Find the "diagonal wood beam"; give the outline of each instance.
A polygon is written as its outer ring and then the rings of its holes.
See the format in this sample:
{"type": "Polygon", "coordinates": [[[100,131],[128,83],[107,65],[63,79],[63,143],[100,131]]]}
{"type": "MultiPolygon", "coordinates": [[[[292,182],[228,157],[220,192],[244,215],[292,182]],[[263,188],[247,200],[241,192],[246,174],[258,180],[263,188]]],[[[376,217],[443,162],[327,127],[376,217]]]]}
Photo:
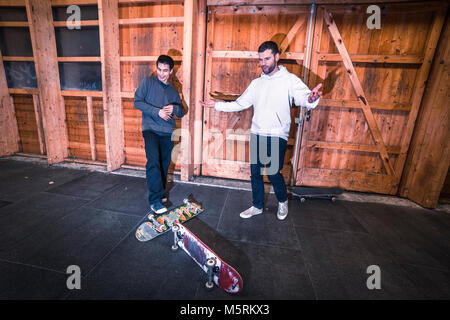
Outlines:
{"type": "Polygon", "coordinates": [[[19,142],[20,140],[18,127],[13,100],[9,92],[8,87],[5,70],[3,62],[1,50],[0,51],[0,157],[3,156],[13,154],[19,151],[19,142]]]}
{"type": "Polygon", "coordinates": [[[293,26],[289,31],[284,39],[280,45],[279,49],[280,53],[280,55],[285,52],[287,48],[292,41],[295,37],[299,29],[303,22],[303,17],[301,14],[293,26]]]}
{"type": "Polygon", "coordinates": [[[324,8],[323,7],[324,12],[323,17],[332,38],[342,58],[344,66],[348,74],[354,90],[361,104],[361,107],[376,145],[379,151],[383,165],[389,175],[394,175],[394,171],[392,163],[390,159],[380,131],[378,127],[363,89],[355,70],[352,61],[346,48],[336,24],[331,13],[324,8]]]}

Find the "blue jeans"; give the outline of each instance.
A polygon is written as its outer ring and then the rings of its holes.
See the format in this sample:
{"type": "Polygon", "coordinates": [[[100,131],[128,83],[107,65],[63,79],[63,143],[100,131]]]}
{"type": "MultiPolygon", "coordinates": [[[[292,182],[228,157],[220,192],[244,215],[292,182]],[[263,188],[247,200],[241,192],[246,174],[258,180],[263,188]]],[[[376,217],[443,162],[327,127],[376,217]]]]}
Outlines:
{"type": "Polygon", "coordinates": [[[262,209],[264,205],[264,186],[262,169],[265,167],[267,176],[273,187],[276,196],[279,202],[285,202],[287,199],[287,190],[284,178],[281,173],[283,166],[286,149],[287,145],[287,141],[278,137],[267,137],[258,135],[251,133],[250,138],[251,184],[252,188],[253,206],[259,209],[262,209]]]}
{"type": "Polygon", "coordinates": [[[149,204],[151,205],[157,202],[160,202],[164,195],[167,182],[167,178],[168,168],[170,164],[173,146],[173,142],[171,139],[171,135],[159,135],[151,131],[147,130],[143,131],[143,135],[145,143],[145,151],[147,160],[146,167],[146,181],[149,194],[148,196],[149,204]]]}

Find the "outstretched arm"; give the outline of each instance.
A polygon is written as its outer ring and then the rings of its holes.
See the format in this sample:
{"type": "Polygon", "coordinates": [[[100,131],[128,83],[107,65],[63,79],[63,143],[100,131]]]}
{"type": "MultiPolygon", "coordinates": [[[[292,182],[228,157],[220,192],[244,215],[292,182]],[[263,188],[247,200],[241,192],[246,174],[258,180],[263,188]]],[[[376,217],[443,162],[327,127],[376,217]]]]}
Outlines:
{"type": "Polygon", "coordinates": [[[248,108],[252,106],[254,101],[253,96],[253,82],[244,92],[241,96],[234,101],[229,102],[217,101],[214,99],[207,99],[199,102],[203,107],[214,108],[219,111],[228,112],[235,112],[243,110],[248,108]]]}

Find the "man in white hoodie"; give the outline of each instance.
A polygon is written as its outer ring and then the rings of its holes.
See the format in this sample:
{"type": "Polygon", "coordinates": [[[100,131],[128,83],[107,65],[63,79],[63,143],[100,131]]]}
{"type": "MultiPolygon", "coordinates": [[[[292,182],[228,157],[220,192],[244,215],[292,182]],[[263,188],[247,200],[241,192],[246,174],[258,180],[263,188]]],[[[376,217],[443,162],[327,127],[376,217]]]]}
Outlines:
{"type": "Polygon", "coordinates": [[[280,171],[283,167],[284,159],[291,122],[290,108],[293,98],[296,105],[304,106],[311,110],[317,106],[322,92],[319,91],[321,84],[311,90],[295,75],[287,71],[286,67],[277,65],[280,57],[277,43],[267,40],[258,47],[259,62],[263,72],[260,77],[253,80],[245,91],[235,102],[224,102],[209,100],[200,103],[204,106],[214,108],[219,111],[230,112],[237,112],[253,106],[254,110],[252,121],[250,139],[251,182],[252,188],[253,206],[239,214],[243,218],[248,218],[262,213],[264,205],[264,186],[262,174],[266,173],[273,187],[275,194],[279,203],[278,207],[277,218],[283,221],[287,216],[288,212],[287,189],[284,179],[280,171]]]}

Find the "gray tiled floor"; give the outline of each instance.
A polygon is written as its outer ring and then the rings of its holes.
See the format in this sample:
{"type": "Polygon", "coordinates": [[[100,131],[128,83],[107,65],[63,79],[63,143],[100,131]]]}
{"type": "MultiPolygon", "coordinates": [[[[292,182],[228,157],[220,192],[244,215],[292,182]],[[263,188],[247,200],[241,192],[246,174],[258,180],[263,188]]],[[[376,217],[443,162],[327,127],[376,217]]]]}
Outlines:
{"type": "Polygon", "coordinates": [[[450,299],[450,215],[440,211],[392,206],[376,203],[363,203],[343,201],[312,200],[302,204],[296,199],[290,200],[288,217],[284,222],[276,219],[277,200],[273,194],[268,195],[264,214],[247,220],[239,219],[239,212],[251,206],[251,192],[176,182],[170,186],[169,201],[175,206],[191,193],[207,210],[186,224],[194,233],[241,273],[244,280],[244,290],[236,297],[217,289],[207,292],[204,288],[205,274],[183,251],[171,252],[171,233],[145,243],[136,240],[134,234],[138,225],[147,219],[148,205],[145,179],[83,170],[50,167],[32,163],[0,159],[0,299],[200,299],[282,299],[450,299]],[[67,277],[66,270],[69,265],[80,266],[82,277],[80,290],[69,290],[66,285],[67,277]],[[381,273],[381,290],[368,290],[366,283],[370,275],[366,269],[372,265],[380,266],[381,273]]]}

